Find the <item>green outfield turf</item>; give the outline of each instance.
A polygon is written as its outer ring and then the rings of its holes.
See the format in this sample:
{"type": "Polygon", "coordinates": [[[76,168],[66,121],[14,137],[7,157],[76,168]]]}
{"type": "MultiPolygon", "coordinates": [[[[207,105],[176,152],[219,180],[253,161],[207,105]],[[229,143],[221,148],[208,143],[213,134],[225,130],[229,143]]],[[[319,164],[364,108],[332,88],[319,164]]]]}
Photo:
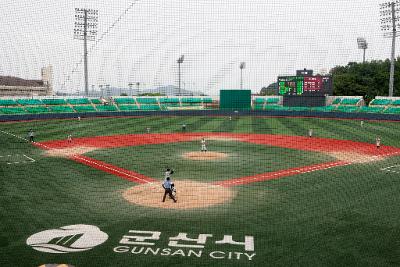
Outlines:
{"type": "MultiPolygon", "coordinates": [[[[145,117],[141,118],[106,118],[75,120],[58,120],[0,123],[0,134],[0,266],[37,266],[48,263],[66,263],[77,266],[400,266],[400,157],[396,156],[379,161],[355,164],[233,187],[237,197],[222,205],[189,210],[156,209],[130,204],[122,197],[122,192],[133,187],[135,183],[65,158],[46,156],[42,150],[17,137],[26,137],[29,128],[35,129],[37,142],[64,139],[71,133],[74,138],[107,135],[145,133],[148,126],[152,133],[180,133],[182,122],[187,125],[187,132],[208,132],[257,133],[305,136],[311,127],[318,137],[374,143],[376,136],[380,136],[384,145],[400,147],[400,122],[365,122],[364,127],[356,120],[324,120],[320,119],[236,117],[231,121],[225,117],[145,117]],[[96,226],[109,237],[105,240],[97,239],[91,243],[79,244],[89,250],[79,252],[61,253],[43,252],[33,249],[56,243],[73,250],[73,240],[86,240],[79,231],[54,232],[41,235],[41,231],[79,224],[96,226]],[[155,245],[134,244],[136,235],[149,237],[150,233],[129,233],[130,230],[160,232],[159,238],[143,240],[155,245]],[[254,238],[254,249],[243,244],[217,244],[228,234],[236,241],[242,243],[246,236],[254,238]],[[205,242],[187,241],[172,242],[179,233],[186,233],[188,238],[194,239],[207,233],[205,242]],[[200,248],[178,247],[182,244],[204,246],[200,248]]],[[[96,159],[162,180],[161,169],[170,163],[177,169],[176,178],[213,181],[294,167],[328,161],[331,157],[315,152],[309,152],[238,142],[215,141],[209,142],[209,148],[226,152],[236,156],[217,162],[187,162],[179,156],[185,151],[200,150],[199,142],[188,142],[95,150],[86,154],[96,159]]]]}

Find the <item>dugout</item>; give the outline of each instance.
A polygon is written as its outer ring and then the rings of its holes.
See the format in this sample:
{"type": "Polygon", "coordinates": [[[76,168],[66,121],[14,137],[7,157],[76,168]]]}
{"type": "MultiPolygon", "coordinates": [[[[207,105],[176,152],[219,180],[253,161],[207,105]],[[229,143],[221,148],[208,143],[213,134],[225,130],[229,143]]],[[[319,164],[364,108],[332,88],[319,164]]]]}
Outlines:
{"type": "Polygon", "coordinates": [[[251,90],[220,90],[220,110],[251,110],[251,90]]]}

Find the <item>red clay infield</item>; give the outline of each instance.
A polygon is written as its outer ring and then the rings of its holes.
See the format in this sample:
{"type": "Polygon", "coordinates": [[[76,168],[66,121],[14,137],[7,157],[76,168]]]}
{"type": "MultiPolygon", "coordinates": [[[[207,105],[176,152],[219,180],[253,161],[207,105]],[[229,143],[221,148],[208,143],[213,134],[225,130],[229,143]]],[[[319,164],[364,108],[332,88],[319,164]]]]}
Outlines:
{"type": "MultiPolygon", "coordinates": [[[[218,138],[233,141],[238,141],[308,151],[322,152],[327,153],[334,152],[346,152],[363,156],[368,156],[384,158],[396,155],[400,155],[400,148],[383,146],[379,149],[373,144],[344,140],[329,139],[325,138],[277,135],[261,134],[208,133],[174,133],[170,134],[139,134],[108,136],[104,136],[77,138],[70,142],[66,140],[60,140],[37,143],[36,145],[45,149],[59,149],[81,147],[108,148],[169,143],[197,140],[203,137],[208,138],[218,138]]],[[[305,173],[351,164],[351,161],[343,160],[336,161],[295,168],[260,174],[252,176],[236,178],[227,181],[215,182],[215,184],[227,187],[280,178],[305,173]]],[[[120,177],[138,183],[144,183],[153,182],[154,179],[141,174],[120,168],[116,166],[81,155],[70,155],[71,159],[86,165],[120,177]]]]}

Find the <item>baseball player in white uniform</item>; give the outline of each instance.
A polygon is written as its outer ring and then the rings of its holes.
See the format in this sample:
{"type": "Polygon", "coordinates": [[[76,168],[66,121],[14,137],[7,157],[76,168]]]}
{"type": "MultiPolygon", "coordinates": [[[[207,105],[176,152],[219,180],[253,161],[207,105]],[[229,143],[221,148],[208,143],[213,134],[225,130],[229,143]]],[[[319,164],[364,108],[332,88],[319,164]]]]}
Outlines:
{"type": "Polygon", "coordinates": [[[381,145],[381,138],[380,137],[376,137],[376,145],[377,149],[379,149],[381,145]]]}
{"type": "Polygon", "coordinates": [[[204,138],[202,138],[201,141],[201,152],[207,152],[206,142],[204,138]]]}
{"type": "Polygon", "coordinates": [[[72,141],[72,136],[70,133],[67,138],[68,142],[71,143],[72,141]]]}

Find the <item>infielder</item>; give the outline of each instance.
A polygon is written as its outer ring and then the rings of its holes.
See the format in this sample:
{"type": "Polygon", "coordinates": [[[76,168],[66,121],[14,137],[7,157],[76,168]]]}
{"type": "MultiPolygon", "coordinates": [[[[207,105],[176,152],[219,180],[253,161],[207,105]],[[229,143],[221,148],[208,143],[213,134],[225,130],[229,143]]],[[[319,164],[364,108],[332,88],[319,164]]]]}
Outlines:
{"type": "Polygon", "coordinates": [[[313,133],[313,129],[309,129],[308,134],[309,137],[312,137],[313,133]]]}
{"type": "Polygon", "coordinates": [[[69,144],[70,143],[72,142],[72,136],[70,133],[67,138],[69,144]]]}
{"type": "Polygon", "coordinates": [[[201,152],[207,152],[206,142],[204,138],[202,138],[201,141],[201,152]]]}
{"type": "Polygon", "coordinates": [[[381,145],[381,138],[380,137],[376,137],[376,145],[377,149],[379,149],[381,145]]]}

